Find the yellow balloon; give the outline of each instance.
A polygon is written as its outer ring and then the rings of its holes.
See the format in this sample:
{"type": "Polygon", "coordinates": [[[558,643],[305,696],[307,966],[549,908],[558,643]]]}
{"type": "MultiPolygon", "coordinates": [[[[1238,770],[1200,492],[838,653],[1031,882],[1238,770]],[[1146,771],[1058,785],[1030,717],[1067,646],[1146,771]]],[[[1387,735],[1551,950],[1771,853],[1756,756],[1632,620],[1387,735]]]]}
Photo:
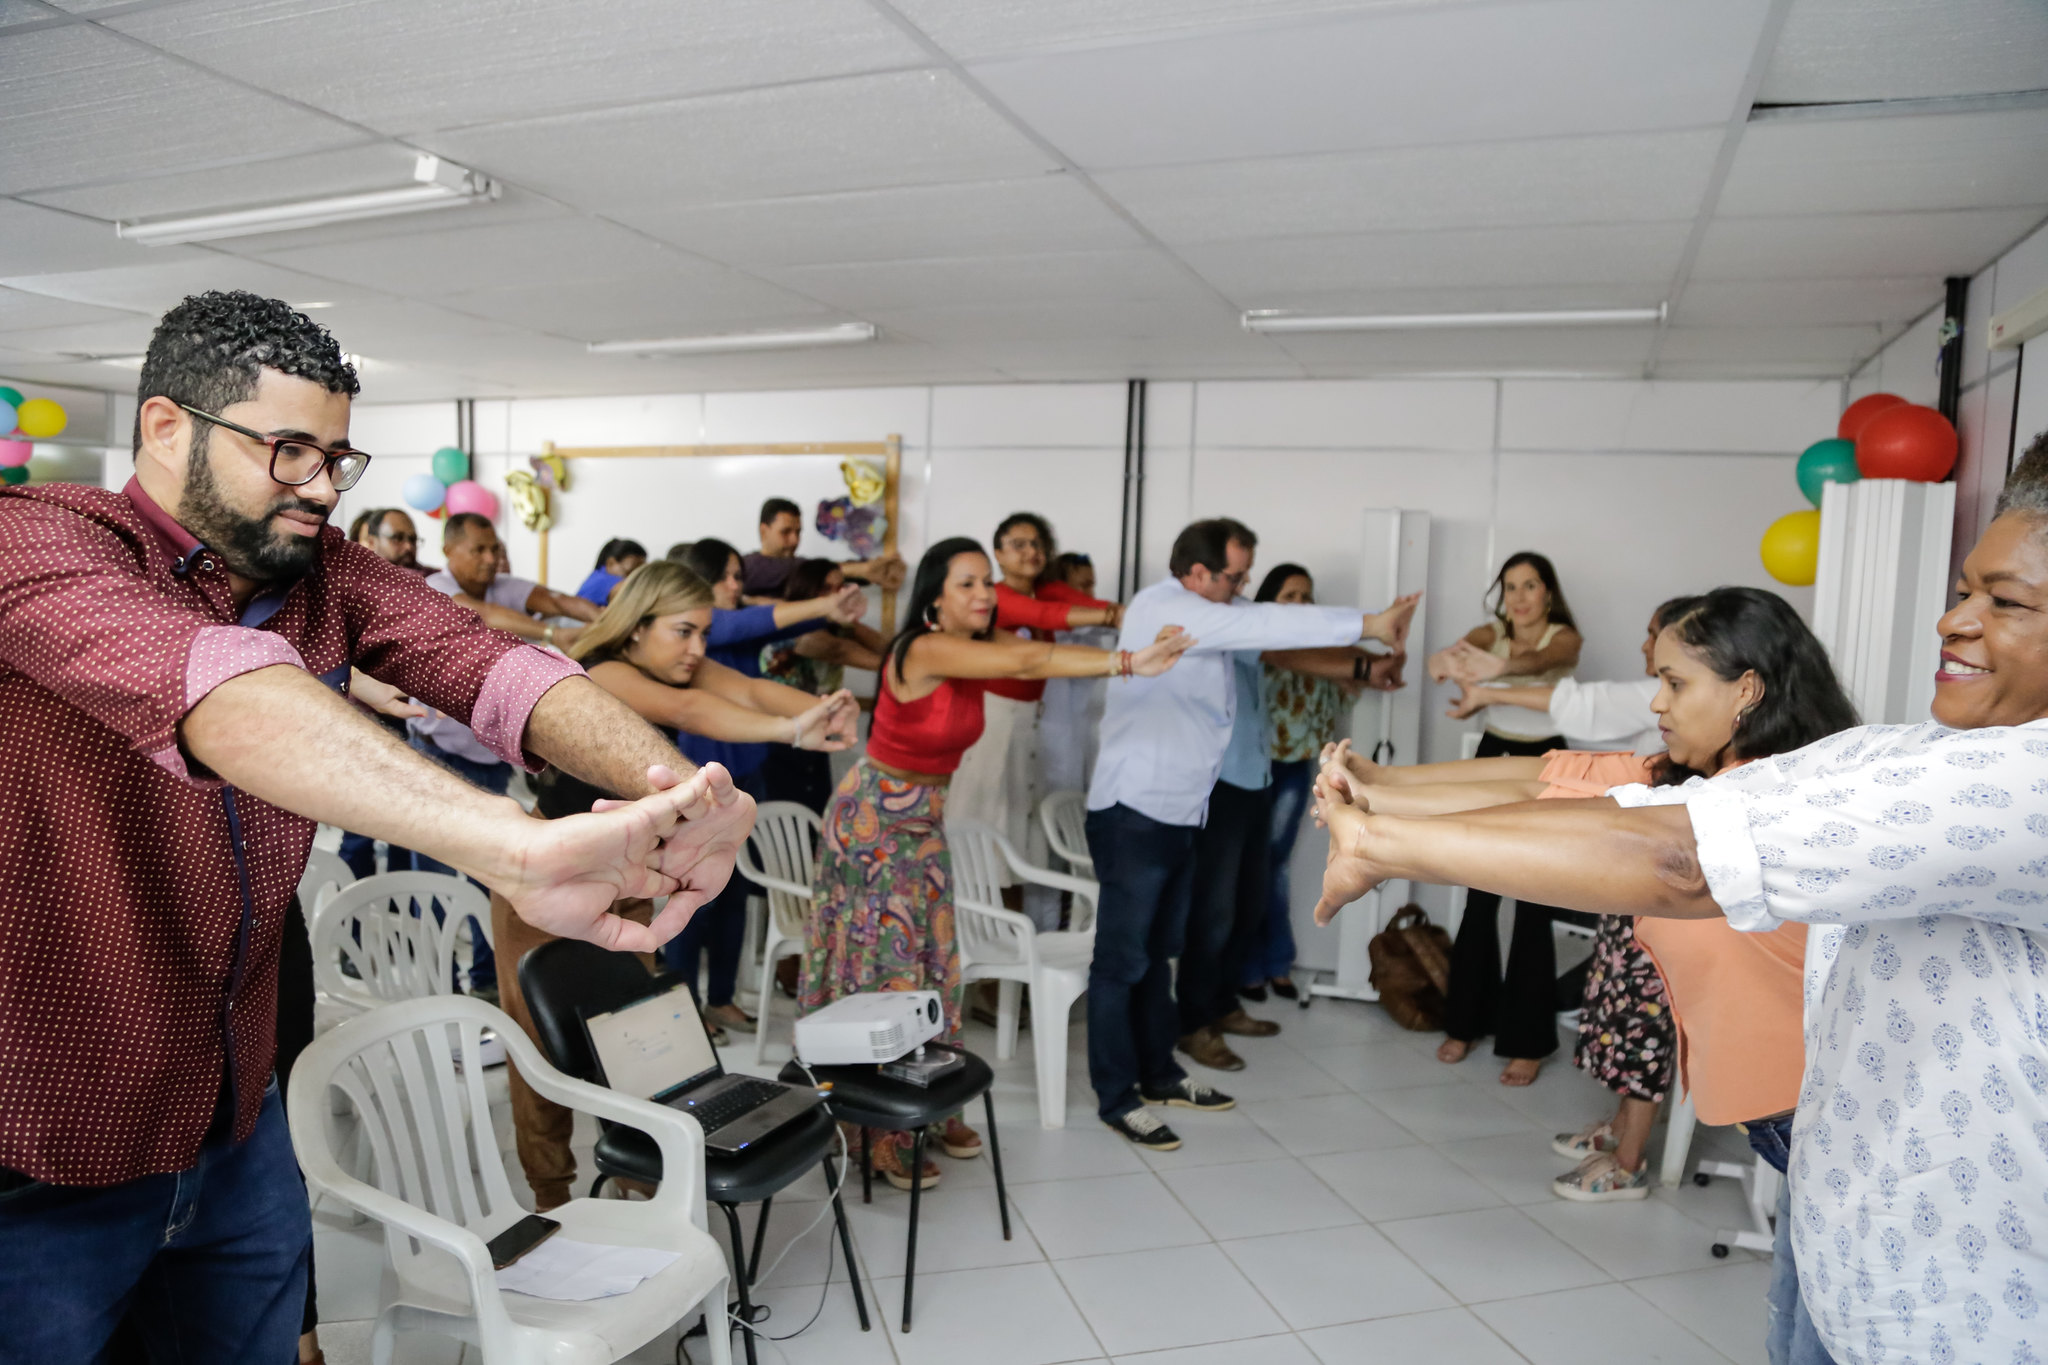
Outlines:
{"type": "Polygon", "coordinates": [[[17,425],[22,435],[34,439],[47,439],[60,434],[67,425],[68,417],[63,407],[55,401],[43,398],[31,398],[19,405],[17,425]]]}
{"type": "Polygon", "coordinates": [[[1809,586],[1816,580],[1821,526],[1821,512],[1815,509],[1806,509],[1782,516],[1768,528],[1761,541],[1760,558],[1768,573],[1779,582],[1793,586],[1809,586]]]}

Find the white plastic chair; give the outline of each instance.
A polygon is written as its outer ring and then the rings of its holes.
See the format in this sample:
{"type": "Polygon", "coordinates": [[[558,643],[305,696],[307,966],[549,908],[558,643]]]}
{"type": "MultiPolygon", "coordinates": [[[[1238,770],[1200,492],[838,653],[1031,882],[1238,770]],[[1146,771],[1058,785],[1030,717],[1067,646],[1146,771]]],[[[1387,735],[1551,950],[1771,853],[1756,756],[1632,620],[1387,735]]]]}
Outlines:
{"type": "Polygon", "coordinates": [[[678,1111],[564,1076],[552,1068],[509,1017],[482,1002],[457,996],[396,1003],[345,1022],[303,1051],[293,1071],[286,1105],[293,1143],[309,1188],[383,1223],[396,1292],[376,1317],[371,1359],[388,1365],[401,1333],[430,1332],[476,1344],[493,1365],[595,1365],[629,1355],[671,1325],[702,1312],[709,1314],[708,1354],[715,1365],[731,1365],[725,1255],[704,1227],[704,1147],[697,1122],[678,1111]],[[513,1193],[491,1124],[482,1068],[459,1068],[458,1057],[474,1055],[485,1028],[503,1037],[523,1078],[545,1098],[644,1131],[657,1142],[666,1174],[651,1201],[578,1199],[552,1211],[564,1238],[606,1245],[653,1247],[681,1253],[677,1260],[627,1294],[586,1301],[559,1301],[501,1292],[485,1242],[526,1215],[513,1193]],[[363,1121],[374,1158],[375,1184],[346,1174],[330,1149],[327,1123],[330,1087],[340,1089],[363,1121]]]}
{"type": "Polygon", "coordinates": [[[1025,861],[1003,835],[983,823],[962,819],[947,821],[946,834],[952,865],[955,914],[964,981],[991,979],[999,981],[997,1055],[1004,1061],[1015,1055],[1021,986],[1030,984],[1034,1056],[1041,1122],[1044,1128],[1061,1128],[1065,1124],[1067,1053],[1070,1006],[1085,992],[1094,943],[1093,922],[1099,886],[1094,882],[1036,867],[1025,861]],[[1027,916],[1003,906],[1001,890],[1005,865],[1016,880],[1074,893],[1073,930],[1039,934],[1027,916]]]}
{"type": "MultiPolygon", "coordinates": [[[[1773,1224],[1780,1174],[1759,1156],[1753,1156],[1749,1162],[1705,1160],[1696,1163],[1693,1180],[1703,1187],[1715,1177],[1736,1179],[1742,1186],[1751,1226],[1743,1229],[1716,1229],[1710,1249],[1717,1258],[1725,1257],[1732,1247],[1770,1254],[1775,1248],[1773,1224]]],[[[1698,1122],[1690,1094],[1680,1089],[1669,1100],[1666,1136],[1659,1175],[1662,1184],[1673,1187],[1680,1184],[1698,1122]]]]}
{"type": "Polygon", "coordinates": [[[1093,879],[1096,871],[1086,838],[1086,792],[1065,789],[1048,794],[1040,803],[1038,815],[1050,849],[1081,877],[1093,879]]]}
{"type": "Polygon", "coordinates": [[[328,1023],[389,1003],[452,993],[458,942],[468,920],[474,916],[489,937],[490,909],[486,894],[464,878],[438,872],[385,873],[345,885],[313,910],[311,933],[316,994],[328,1023]],[[344,959],[355,968],[353,978],[342,970],[344,959]],[[433,914],[437,902],[442,915],[433,914]]]}
{"type": "Polygon", "coordinates": [[[801,954],[813,902],[816,867],[816,850],[824,826],[819,814],[798,802],[772,801],[759,804],[752,833],[736,858],[736,871],[763,889],[768,906],[760,965],[760,997],[757,1005],[754,1062],[763,1062],[774,990],[774,969],[779,958],[801,954]]]}
{"type": "Polygon", "coordinates": [[[338,854],[317,848],[309,849],[307,865],[297,889],[302,912],[309,926],[319,906],[331,896],[354,881],[354,873],[338,854]]]}

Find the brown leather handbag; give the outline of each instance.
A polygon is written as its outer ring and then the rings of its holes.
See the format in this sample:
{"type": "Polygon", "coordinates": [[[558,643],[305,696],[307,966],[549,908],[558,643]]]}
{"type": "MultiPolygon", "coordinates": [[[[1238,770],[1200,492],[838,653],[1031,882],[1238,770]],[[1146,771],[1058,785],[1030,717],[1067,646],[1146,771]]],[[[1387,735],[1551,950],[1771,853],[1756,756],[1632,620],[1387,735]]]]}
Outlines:
{"type": "Polygon", "coordinates": [[[1431,923],[1426,911],[1412,903],[1403,907],[1369,943],[1370,983],[1392,1019],[1410,1031],[1433,1031],[1442,1029],[1448,989],[1451,939],[1445,930],[1431,923]]]}

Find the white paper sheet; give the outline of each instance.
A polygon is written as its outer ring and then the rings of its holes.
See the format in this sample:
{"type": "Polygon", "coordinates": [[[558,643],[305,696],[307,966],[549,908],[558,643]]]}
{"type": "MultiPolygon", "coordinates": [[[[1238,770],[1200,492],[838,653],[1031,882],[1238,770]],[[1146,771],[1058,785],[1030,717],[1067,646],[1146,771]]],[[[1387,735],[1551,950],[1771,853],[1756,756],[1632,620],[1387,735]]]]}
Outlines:
{"type": "Polygon", "coordinates": [[[681,1253],[654,1248],[602,1245],[573,1240],[558,1235],[540,1244],[513,1265],[496,1272],[500,1289],[553,1300],[584,1301],[627,1293],[677,1260],[681,1253]]]}

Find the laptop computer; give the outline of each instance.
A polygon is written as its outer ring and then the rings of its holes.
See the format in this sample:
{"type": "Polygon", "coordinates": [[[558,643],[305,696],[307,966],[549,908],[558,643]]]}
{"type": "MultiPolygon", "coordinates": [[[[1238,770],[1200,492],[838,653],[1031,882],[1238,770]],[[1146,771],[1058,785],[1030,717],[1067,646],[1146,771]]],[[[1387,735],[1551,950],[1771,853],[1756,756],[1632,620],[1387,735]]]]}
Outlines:
{"type": "Polygon", "coordinates": [[[727,1154],[741,1152],[824,1102],[820,1092],[750,1076],[725,1074],[691,993],[681,985],[613,1010],[582,1016],[602,1081],[610,1088],[688,1112],[700,1122],[708,1150],[727,1154]]]}

